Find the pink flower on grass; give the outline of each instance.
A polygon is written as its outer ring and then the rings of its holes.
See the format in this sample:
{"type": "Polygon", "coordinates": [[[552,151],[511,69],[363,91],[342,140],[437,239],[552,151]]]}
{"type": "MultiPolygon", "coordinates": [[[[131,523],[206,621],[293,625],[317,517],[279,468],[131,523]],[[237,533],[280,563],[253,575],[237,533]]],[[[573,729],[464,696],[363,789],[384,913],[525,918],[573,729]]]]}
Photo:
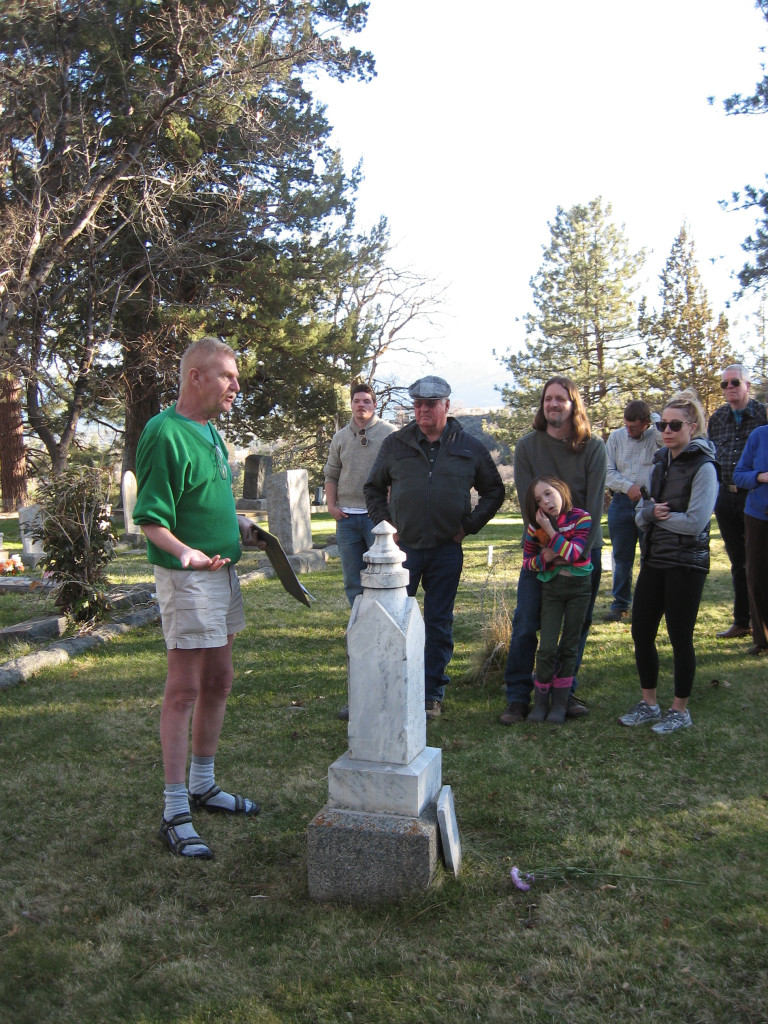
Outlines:
{"type": "Polygon", "coordinates": [[[522,876],[517,866],[513,866],[510,873],[512,881],[516,888],[522,891],[529,891],[532,886],[528,883],[533,883],[536,877],[532,874],[526,874],[522,876]]]}

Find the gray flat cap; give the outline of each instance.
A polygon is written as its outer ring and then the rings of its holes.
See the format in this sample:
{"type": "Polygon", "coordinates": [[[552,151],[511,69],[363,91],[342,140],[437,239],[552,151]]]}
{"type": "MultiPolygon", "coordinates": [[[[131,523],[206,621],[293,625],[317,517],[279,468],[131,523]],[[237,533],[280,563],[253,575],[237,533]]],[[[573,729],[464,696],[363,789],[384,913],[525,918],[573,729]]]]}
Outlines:
{"type": "Polygon", "coordinates": [[[412,399],[420,398],[425,399],[445,399],[449,397],[451,393],[451,386],[442,378],[434,375],[430,375],[419,379],[410,386],[408,390],[409,394],[412,399]]]}

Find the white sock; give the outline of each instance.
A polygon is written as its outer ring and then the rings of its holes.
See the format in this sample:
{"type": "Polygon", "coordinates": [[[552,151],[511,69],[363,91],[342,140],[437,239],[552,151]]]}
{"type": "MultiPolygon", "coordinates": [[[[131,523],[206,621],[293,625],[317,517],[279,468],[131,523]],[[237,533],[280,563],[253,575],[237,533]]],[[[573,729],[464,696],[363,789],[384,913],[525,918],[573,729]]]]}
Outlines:
{"type": "MultiPolygon", "coordinates": [[[[214,757],[206,757],[193,754],[191,758],[189,777],[189,793],[193,795],[202,795],[215,786],[214,757]]],[[[231,812],[235,811],[236,803],[234,796],[223,790],[205,802],[208,806],[221,807],[231,812]]],[[[248,800],[245,805],[250,807],[252,801],[248,800]]]]}
{"type": "MultiPolygon", "coordinates": [[[[201,795],[215,785],[214,757],[204,757],[192,753],[189,774],[189,792],[194,795],[201,795]]],[[[213,799],[212,803],[217,802],[213,799]]]]}
{"type": "MultiPolygon", "coordinates": [[[[178,784],[166,784],[164,791],[165,805],[163,818],[166,822],[170,821],[178,814],[190,814],[188,790],[184,783],[178,784]]],[[[191,822],[175,826],[174,830],[179,839],[200,838],[191,822]]],[[[190,845],[184,849],[189,852],[181,855],[193,856],[199,853],[201,849],[207,849],[206,844],[201,840],[199,845],[190,845]]]]}

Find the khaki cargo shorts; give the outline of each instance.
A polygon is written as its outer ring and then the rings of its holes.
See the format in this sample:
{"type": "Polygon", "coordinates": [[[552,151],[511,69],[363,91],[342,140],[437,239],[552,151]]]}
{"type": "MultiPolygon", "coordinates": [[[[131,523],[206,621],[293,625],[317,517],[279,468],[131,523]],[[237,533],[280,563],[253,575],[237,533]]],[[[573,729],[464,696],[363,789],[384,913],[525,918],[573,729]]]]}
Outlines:
{"type": "Polygon", "coordinates": [[[186,649],[225,647],[229,635],[242,631],[246,626],[241,591],[235,567],[229,565],[215,572],[196,570],[178,570],[154,566],[156,589],[166,647],[186,649]]]}

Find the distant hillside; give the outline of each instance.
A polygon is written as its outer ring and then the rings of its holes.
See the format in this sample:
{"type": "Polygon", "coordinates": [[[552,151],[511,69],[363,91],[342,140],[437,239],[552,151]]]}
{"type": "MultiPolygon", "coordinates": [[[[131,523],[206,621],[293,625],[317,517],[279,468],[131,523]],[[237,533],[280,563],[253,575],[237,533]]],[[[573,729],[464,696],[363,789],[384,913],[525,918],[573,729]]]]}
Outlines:
{"type": "Polygon", "coordinates": [[[491,452],[498,452],[500,459],[511,464],[511,450],[509,446],[498,441],[483,430],[483,423],[492,417],[491,413],[479,414],[458,412],[457,417],[467,432],[481,440],[491,452]]]}

